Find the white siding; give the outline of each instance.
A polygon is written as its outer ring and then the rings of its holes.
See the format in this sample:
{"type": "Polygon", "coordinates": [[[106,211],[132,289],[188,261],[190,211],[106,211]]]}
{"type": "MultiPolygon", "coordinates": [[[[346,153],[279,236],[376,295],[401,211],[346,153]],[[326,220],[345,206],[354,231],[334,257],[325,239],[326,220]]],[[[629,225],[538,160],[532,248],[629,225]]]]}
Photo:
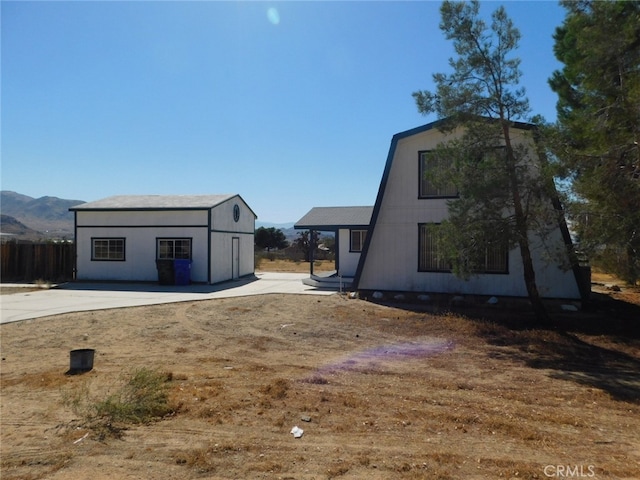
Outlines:
{"type": "Polygon", "coordinates": [[[235,237],[239,238],[239,277],[246,276],[254,273],[254,242],[253,235],[241,234],[235,234],[212,232],[211,237],[211,283],[219,283],[233,278],[233,262],[232,239],[235,237]]]}
{"type": "Polygon", "coordinates": [[[254,243],[255,217],[253,213],[240,197],[235,197],[215,207],[212,213],[211,254],[211,283],[219,283],[233,278],[233,253],[232,249],[233,237],[239,238],[239,277],[254,274],[254,243]],[[234,218],[234,205],[239,206],[240,212],[238,222],[234,218]]]}
{"type": "Polygon", "coordinates": [[[339,229],[338,234],[338,251],[340,256],[339,259],[339,269],[338,274],[344,277],[354,277],[355,275],[358,263],[361,253],[359,252],[350,252],[350,229],[339,229]]]}
{"type": "MultiPolygon", "coordinates": [[[[447,217],[447,199],[418,199],[419,177],[419,151],[432,149],[445,138],[436,128],[398,140],[377,220],[373,230],[370,246],[362,270],[358,288],[365,290],[386,290],[470,294],[520,296],[527,296],[522,273],[522,263],[517,248],[509,253],[509,274],[486,274],[473,277],[467,282],[449,273],[418,272],[418,253],[419,223],[438,223],[447,217]]],[[[534,259],[539,290],[544,297],[580,298],[573,271],[562,271],[552,262],[547,262],[545,251],[534,238],[534,259]]],[[[556,248],[563,249],[562,238],[559,229],[554,238],[556,248]]],[[[520,132],[514,132],[517,138],[523,139],[520,132]]]]}
{"type": "Polygon", "coordinates": [[[215,207],[212,212],[212,230],[219,231],[249,233],[253,235],[255,227],[255,217],[253,213],[240,197],[234,197],[215,207]],[[238,204],[240,211],[239,222],[235,222],[233,213],[234,205],[238,204]]]}
{"type": "Polygon", "coordinates": [[[239,263],[237,271],[241,277],[254,273],[254,241],[255,215],[238,195],[210,209],[192,210],[134,210],[76,211],[77,276],[79,280],[129,281],[158,281],[158,274],[156,265],[157,247],[157,238],[190,238],[192,250],[191,281],[196,282],[218,283],[233,278],[232,249],[233,237],[239,237],[239,263]],[[91,259],[92,238],[125,238],[125,261],[96,261],[91,259]],[[241,211],[237,222],[234,218],[234,207],[236,203],[241,211]]]}
{"type": "Polygon", "coordinates": [[[155,211],[151,210],[145,211],[77,211],[77,227],[86,226],[95,226],[114,227],[129,226],[134,227],[166,225],[167,226],[193,226],[206,227],[208,224],[208,214],[209,210],[165,210],[155,211]]]}
{"type": "MultiPolygon", "coordinates": [[[[77,279],[83,280],[136,281],[158,281],[158,276],[156,264],[156,239],[160,237],[165,238],[191,238],[193,262],[191,272],[192,282],[207,282],[207,245],[208,239],[206,227],[125,227],[118,227],[83,227],[77,229],[77,279]],[[91,261],[92,238],[96,237],[115,238],[125,238],[125,261],[91,261]]],[[[90,214],[94,214],[99,212],[78,212],[78,216],[90,214]]]]}

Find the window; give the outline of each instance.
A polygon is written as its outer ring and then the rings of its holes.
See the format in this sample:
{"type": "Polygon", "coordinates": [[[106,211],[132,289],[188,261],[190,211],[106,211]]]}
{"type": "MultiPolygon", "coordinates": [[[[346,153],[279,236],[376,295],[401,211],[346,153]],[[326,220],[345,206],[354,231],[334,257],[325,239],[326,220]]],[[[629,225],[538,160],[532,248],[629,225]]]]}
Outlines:
{"type": "Polygon", "coordinates": [[[367,230],[351,230],[350,243],[350,251],[355,252],[361,252],[363,248],[367,233],[367,230]]]}
{"type": "Polygon", "coordinates": [[[486,249],[485,256],[485,266],[484,273],[508,273],[508,252],[505,245],[498,245],[496,246],[490,246],[486,249]]]}
{"type": "MultiPolygon", "coordinates": [[[[438,248],[439,232],[439,224],[419,224],[419,271],[434,272],[451,272],[451,266],[449,262],[442,258],[438,248]]],[[[487,245],[484,254],[484,258],[479,259],[480,267],[476,273],[504,274],[508,273],[508,250],[506,245],[487,245]]]]}
{"type": "Polygon", "coordinates": [[[157,259],[191,259],[191,239],[187,238],[178,238],[174,239],[160,238],[157,241],[157,259]]]}
{"type": "Polygon", "coordinates": [[[419,271],[451,272],[451,267],[448,262],[443,259],[439,254],[438,248],[439,228],[439,224],[419,224],[419,271]]]}
{"type": "Polygon", "coordinates": [[[425,198],[442,197],[447,198],[458,196],[458,191],[454,184],[444,185],[435,185],[432,178],[441,174],[451,167],[451,160],[436,156],[433,152],[427,151],[423,151],[419,153],[419,198],[425,198]]]}
{"type": "Polygon", "coordinates": [[[125,238],[92,238],[92,261],[125,261],[125,238]]]}

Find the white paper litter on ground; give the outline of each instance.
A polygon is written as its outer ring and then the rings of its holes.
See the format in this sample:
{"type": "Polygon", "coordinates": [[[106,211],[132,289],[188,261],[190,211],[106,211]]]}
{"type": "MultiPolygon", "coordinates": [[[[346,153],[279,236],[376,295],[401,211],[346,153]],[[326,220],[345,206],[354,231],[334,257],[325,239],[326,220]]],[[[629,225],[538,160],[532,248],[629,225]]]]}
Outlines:
{"type": "Polygon", "coordinates": [[[294,438],[301,438],[304,432],[302,429],[297,426],[294,426],[291,431],[290,433],[293,434],[294,438]]]}

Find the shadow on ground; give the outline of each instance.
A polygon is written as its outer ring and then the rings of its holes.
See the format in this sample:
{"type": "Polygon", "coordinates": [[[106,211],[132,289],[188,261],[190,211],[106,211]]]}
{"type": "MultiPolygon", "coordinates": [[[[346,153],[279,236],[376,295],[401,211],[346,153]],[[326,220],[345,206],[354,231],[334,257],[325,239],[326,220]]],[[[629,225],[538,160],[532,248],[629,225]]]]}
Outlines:
{"type": "Polygon", "coordinates": [[[258,277],[254,275],[250,275],[245,277],[216,284],[208,284],[194,283],[187,285],[163,285],[153,282],[70,282],[58,285],[53,288],[69,290],[92,291],[137,292],[143,292],[160,293],[164,292],[171,293],[200,293],[204,294],[222,291],[232,288],[236,288],[257,281],[258,277]]]}
{"type": "Polygon", "coordinates": [[[419,312],[428,312],[435,315],[455,313],[465,317],[476,324],[478,336],[494,347],[490,353],[492,357],[519,361],[533,368],[549,370],[551,377],[575,382],[605,391],[617,400],[640,403],[640,306],[613,298],[607,295],[594,293],[588,311],[564,312],[558,305],[550,310],[553,326],[545,327],[538,325],[526,302],[499,306],[489,306],[484,303],[473,304],[428,306],[403,303],[384,303],[387,305],[419,312]]]}

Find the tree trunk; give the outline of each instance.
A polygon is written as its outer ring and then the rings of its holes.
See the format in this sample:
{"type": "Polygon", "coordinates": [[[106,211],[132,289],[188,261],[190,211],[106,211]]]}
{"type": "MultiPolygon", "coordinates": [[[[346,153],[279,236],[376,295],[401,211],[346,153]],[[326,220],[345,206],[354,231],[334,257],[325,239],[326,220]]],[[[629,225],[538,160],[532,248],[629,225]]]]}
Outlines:
{"type": "Polygon", "coordinates": [[[635,286],[638,280],[639,273],[637,266],[637,254],[634,249],[632,244],[628,243],[626,250],[626,258],[627,264],[625,281],[630,285],[635,286]]]}
{"type": "Polygon", "coordinates": [[[520,238],[518,242],[523,263],[523,275],[530,302],[535,315],[538,322],[543,325],[549,325],[551,322],[539,294],[535,277],[535,272],[531,255],[528,239],[526,236],[527,232],[525,227],[525,232],[519,231],[520,238]],[[522,237],[523,233],[526,237],[522,237]]]}
{"type": "Polygon", "coordinates": [[[509,125],[507,121],[503,121],[502,126],[506,149],[506,166],[509,176],[510,189],[514,204],[514,210],[519,247],[523,264],[523,275],[528,295],[533,311],[538,322],[543,325],[549,325],[551,322],[539,294],[535,277],[535,271],[531,254],[528,235],[528,229],[518,185],[515,158],[510,139],[509,125]]]}

